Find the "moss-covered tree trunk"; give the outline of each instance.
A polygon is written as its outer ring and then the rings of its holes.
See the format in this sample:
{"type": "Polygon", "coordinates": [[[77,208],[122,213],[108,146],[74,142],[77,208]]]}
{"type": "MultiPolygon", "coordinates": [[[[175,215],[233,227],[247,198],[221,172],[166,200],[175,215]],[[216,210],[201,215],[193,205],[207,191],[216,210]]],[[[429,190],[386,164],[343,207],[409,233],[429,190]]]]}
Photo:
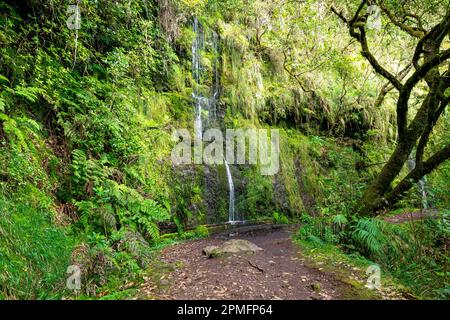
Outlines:
{"type": "Polygon", "coordinates": [[[406,145],[398,145],[396,149],[388,161],[374,181],[365,192],[360,202],[360,212],[364,215],[370,215],[380,208],[387,204],[384,198],[385,193],[389,190],[392,183],[399,173],[407,159],[412,149],[412,146],[406,145]]]}
{"type": "MultiPolygon", "coordinates": [[[[385,194],[390,191],[393,181],[399,174],[416,144],[418,139],[424,132],[426,127],[429,109],[434,107],[430,105],[435,102],[435,94],[430,92],[417,113],[415,118],[408,128],[406,133],[403,138],[399,138],[398,143],[393,153],[388,161],[384,166],[381,171],[369,187],[364,194],[360,202],[359,211],[364,215],[371,215],[379,209],[383,207],[390,206],[392,203],[385,198],[385,194]]],[[[391,198],[390,200],[400,198],[396,196],[391,198]]]]}

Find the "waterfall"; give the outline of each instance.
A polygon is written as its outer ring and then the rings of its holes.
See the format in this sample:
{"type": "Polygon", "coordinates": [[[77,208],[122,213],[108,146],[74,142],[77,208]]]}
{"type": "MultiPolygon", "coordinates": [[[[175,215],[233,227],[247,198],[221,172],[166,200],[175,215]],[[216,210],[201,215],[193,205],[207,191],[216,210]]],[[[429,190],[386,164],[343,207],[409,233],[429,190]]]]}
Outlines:
{"type": "MultiPolygon", "coordinates": [[[[201,75],[202,71],[201,60],[201,51],[204,47],[205,39],[203,28],[196,17],[194,17],[193,30],[195,34],[195,38],[192,44],[192,74],[195,81],[195,87],[192,95],[195,103],[195,118],[194,129],[196,138],[200,140],[202,139],[204,127],[209,127],[217,122],[217,106],[219,101],[220,91],[220,83],[218,67],[218,52],[219,38],[217,33],[213,32],[211,37],[212,49],[216,57],[213,62],[213,76],[210,96],[206,97],[198,90],[202,82],[201,75]],[[208,115],[206,119],[203,119],[205,117],[204,113],[208,115]],[[206,120],[206,125],[204,124],[204,120],[206,120]]],[[[237,222],[235,214],[235,192],[232,174],[228,163],[224,157],[224,161],[229,189],[229,217],[228,219],[230,223],[237,222]]]]}
{"type": "MultiPolygon", "coordinates": [[[[426,188],[426,178],[422,177],[419,181],[418,183],[420,195],[421,195],[422,205],[424,209],[428,209],[428,204],[426,188]]],[[[412,154],[408,158],[407,162],[407,166],[410,171],[414,170],[415,166],[416,166],[416,162],[412,154]]]]}
{"type": "Polygon", "coordinates": [[[229,222],[232,223],[237,221],[235,215],[235,203],[234,186],[232,177],[230,169],[226,159],[224,159],[224,164],[226,169],[227,177],[229,188],[229,222]]]}
{"type": "Polygon", "coordinates": [[[195,16],[194,18],[194,23],[193,27],[195,35],[195,38],[192,45],[192,74],[195,81],[195,87],[192,95],[194,99],[195,103],[195,117],[194,130],[196,138],[200,140],[202,139],[203,128],[202,117],[202,103],[204,99],[200,94],[198,88],[200,84],[201,80],[201,70],[200,55],[200,51],[203,46],[204,42],[203,32],[201,32],[198,20],[195,16]]]}

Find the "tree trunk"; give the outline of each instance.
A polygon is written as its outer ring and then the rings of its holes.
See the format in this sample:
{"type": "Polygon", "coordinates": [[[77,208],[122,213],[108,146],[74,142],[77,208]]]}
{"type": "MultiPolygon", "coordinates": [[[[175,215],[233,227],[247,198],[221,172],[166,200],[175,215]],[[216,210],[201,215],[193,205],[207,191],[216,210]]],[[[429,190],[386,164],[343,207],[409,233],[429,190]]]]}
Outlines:
{"type": "Polygon", "coordinates": [[[375,215],[375,212],[388,204],[384,198],[385,193],[389,190],[393,181],[400,172],[410,153],[413,148],[413,144],[399,144],[391,156],[389,160],[382,169],[380,173],[374,181],[365,192],[360,202],[359,209],[360,214],[368,216],[371,215],[375,215]]]}
{"type": "Polygon", "coordinates": [[[360,201],[358,210],[361,215],[367,215],[365,216],[375,215],[377,210],[390,205],[389,199],[385,198],[385,195],[389,190],[393,181],[397,177],[415,146],[417,141],[424,131],[428,118],[428,112],[430,105],[434,103],[435,94],[431,91],[423,102],[413,121],[407,129],[407,134],[405,134],[403,138],[398,140],[398,143],[393,153],[388,161],[384,166],[372,184],[368,188],[360,201]]]}
{"type": "Polygon", "coordinates": [[[388,203],[394,203],[402,198],[410,188],[420,180],[424,176],[430,173],[442,163],[447,160],[450,156],[450,145],[448,145],[440,151],[435,154],[431,157],[425,162],[414,168],[393,190],[386,194],[385,198],[388,203]]]}

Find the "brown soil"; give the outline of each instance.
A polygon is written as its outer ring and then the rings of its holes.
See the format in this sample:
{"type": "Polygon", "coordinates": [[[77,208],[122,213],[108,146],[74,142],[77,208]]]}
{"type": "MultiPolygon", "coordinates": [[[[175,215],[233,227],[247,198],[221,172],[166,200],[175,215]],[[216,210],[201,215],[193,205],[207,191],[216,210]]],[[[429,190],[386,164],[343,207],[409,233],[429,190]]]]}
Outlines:
{"type": "Polygon", "coordinates": [[[353,287],[338,280],[332,275],[307,266],[301,256],[298,249],[291,241],[291,233],[286,230],[261,230],[235,236],[231,238],[249,240],[264,250],[251,254],[234,255],[209,259],[202,255],[202,249],[207,246],[214,245],[219,245],[230,239],[230,236],[218,235],[205,239],[187,242],[164,249],[161,254],[161,263],[173,271],[160,277],[155,281],[148,281],[142,290],[144,296],[155,299],[196,299],[200,300],[211,299],[297,299],[303,300],[359,298],[354,292],[353,287]]]}

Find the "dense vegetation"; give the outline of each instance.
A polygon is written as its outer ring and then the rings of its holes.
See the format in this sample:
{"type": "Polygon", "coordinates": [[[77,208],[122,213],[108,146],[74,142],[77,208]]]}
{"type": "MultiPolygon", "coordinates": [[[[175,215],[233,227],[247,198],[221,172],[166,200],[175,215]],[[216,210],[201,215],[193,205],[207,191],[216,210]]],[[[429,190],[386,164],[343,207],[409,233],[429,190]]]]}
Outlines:
{"type": "Polygon", "coordinates": [[[67,265],[80,264],[83,276],[82,297],[100,297],[108,293],[115,299],[126,281],[139,281],[149,270],[156,249],[177,240],[209,235],[204,225],[228,220],[228,187],[225,166],[172,165],[171,152],[176,143],[172,136],[174,128],[194,129],[193,92],[208,92],[215,83],[219,83],[218,126],[222,128],[271,128],[280,130],[280,172],[273,176],[261,176],[258,166],[231,166],[237,196],[236,209],[246,220],[272,218],[275,222],[302,221],[297,237],[304,243],[320,247],[335,245],[347,254],[360,254],[377,263],[419,298],[448,298],[448,255],[450,192],[449,97],[450,6],[446,1],[434,0],[407,1],[395,0],[373,1],[196,0],[74,1],[80,10],[80,29],[67,27],[74,19],[66,0],[0,1],[0,299],[33,298],[59,298],[73,295],[65,289],[67,265]],[[207,41],[201,53],[201,84],[192,74],[193,17],[197,17],[207,41]],[[433,218],[394,226],[381,219],[385,216],[424,208],[433,209],[433,218]],[[380,9],[381,29],[369,28],[369,6],[377,3],[380,9]],[[419,181],[425,181],[426,204],[423,197],[419,181]],[[214,49],[213,34],[218,36],[219,45],[214,49]],[[415,167],[407,168],[413,158],[415,167]]]}

